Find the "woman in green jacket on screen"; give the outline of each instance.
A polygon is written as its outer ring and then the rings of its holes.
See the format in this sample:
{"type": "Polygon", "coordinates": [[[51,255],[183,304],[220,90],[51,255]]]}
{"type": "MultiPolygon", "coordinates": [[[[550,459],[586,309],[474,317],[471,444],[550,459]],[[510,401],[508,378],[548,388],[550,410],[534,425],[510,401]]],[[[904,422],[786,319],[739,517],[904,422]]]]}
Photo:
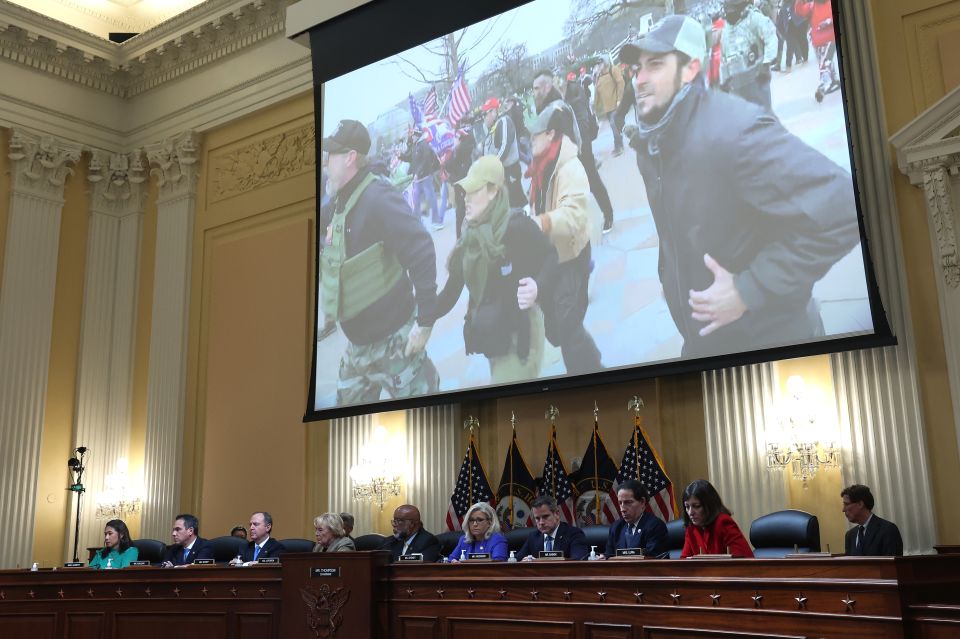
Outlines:
{"type": "Polygon", "coordinates": [[[104,547],[96,553],[93,559],[89,564],[90,568],[102,569],[107,568],[122,568],[127,566],[138,558],[138,551],[136,547],[132,546],[128,529],[125,523],[121,520],[116,519],[107,522],[104,529],[104,547]]]}

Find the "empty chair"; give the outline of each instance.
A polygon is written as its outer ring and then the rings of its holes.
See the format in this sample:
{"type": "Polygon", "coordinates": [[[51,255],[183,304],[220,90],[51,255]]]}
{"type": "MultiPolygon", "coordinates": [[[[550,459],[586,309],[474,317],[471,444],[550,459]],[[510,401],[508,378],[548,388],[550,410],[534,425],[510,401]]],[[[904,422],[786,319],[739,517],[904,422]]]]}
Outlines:
{"type": "Polygon", "coordinates": [[[226,535],[209,540],[213,546],[214,558],[217,563],[227,563],[237,557],[242,555],[247,545],[247,541],[242,538],[226,535]]]}
{"type": "Polygon", "coordinates": [[[435,535],[440,543],[440,552],[443,557],[449,557],[458,544],[460,539],[464,534],[462,530],[455,531],[448,531],[435,535]]]}
{"type": "Polygon", "coordinates": [[[667,531],[667,546],[669,558],[673,559],[677,559],[681,557],[685,536],[684,523],[682,518],[677,518],[666,523],[667,531]]]}
{"type": "Polygon", "coordinates": [[[605,525],[595,525],[591,526],[586,526],[582,528],[586,538],[586,543],[588,547],[595,546],[597,555],[605,553],[609,530],[609,526],[605,525]]]}
{"type": "Polygon", "coordinates": [[[153,564],[157,564],[161,562],[167,547],[163,542],[153,539],[140,539],[131,541],[131,545],[137,548],[138,552],[138,560],[146,560],[153,564]]]}
{"type": "Polygon", "coordinates": [[[354,540],[357,551],[366,551],[379,550],[387,538],[383,535],[373,533],[359,536],[354,539],[354,540]]]}
{"type": "Polygon", "coordinates": [[[519,551],[520,549],[531,532],[535,531],[537,529],[530,527],[519,527],[503,533],[507,540],[508,547],[508,551],[519,551]]]}
{"type": "Polygon", "coordinates": [[[288,539],[280,540],[287,552],[295,553],[304,552],[311,552],[313,549],[316,543],[315,541],[301,538],[292,538],[288,539]]]}
{"type": "Polygon", "coordinates": [[[820,552],[820,531],[817,517],[809,513],[798,510],[782,510],[762,516],[752,522],[749,533],[750,541],[754,548],[754,557],[761,558],[782,557],[795,552],[805,553],[820,552]]]}

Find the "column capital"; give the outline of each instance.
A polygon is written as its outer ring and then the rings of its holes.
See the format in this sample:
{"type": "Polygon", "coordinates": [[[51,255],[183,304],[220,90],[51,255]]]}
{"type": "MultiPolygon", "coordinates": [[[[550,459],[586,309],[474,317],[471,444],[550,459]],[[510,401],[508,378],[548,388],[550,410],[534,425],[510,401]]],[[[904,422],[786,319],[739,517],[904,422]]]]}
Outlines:
{"type": "Polygon", "coordinates": [[[147,180],[147,169],[142,151],[138,149],[129,153],[113,153],[96,149],[91,152],[87,178],[90,185],[91,211],[119,217],[141,212],[143,208],[143,199],[146,191],[144,186],[147,180]]]}
{"type": "Polygon", "coordinates": [[[62,200],[64,195],[64,187],[67,177],[73,174],[72,166],[80,160],[82,150],[80,146],[60,140],[52,136],[35,134],[15,127],[11,132],[8,156],[11,161],[11,171],[13,191],[48,199],[62,200]]]}
{"type": "Polygon", "coordinates": [[[936,237],[940,263],[946,285],[955,289],[960,285],[960,258],[958,258],[957,244],[954,223],[954,211],[950,169],[945,164],[930,164],[923,169],[923,186],[926,203],[936,237]]]}
{"type": "Polygon", "coordinates": [[[199,167],[199,135],[192,131],[187,131],[160,142],[148,145],[145,150],[151,168],[150,173],[157,178],[159,190],[159,201],[166,201],[180,197],[191,196],[195,193],[199,167]]]}

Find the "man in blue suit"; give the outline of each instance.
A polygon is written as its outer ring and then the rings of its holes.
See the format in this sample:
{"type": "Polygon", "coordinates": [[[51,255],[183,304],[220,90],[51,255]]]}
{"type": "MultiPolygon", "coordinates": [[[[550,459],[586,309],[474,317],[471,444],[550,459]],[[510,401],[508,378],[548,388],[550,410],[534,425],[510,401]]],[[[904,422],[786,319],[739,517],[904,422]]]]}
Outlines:
{"type": "Polygon", "coordinates": [[[172,532],[173,544],[167,548],[161,565],[165,567],[171,567],[191,564],[197,559],[214,559],[213,545],[205,539],[199,537],[199,520],[191,514],[178,514],[174,522],[172,532]]]}
{"type": "Polygon", "coordinates": [[[627,480],[619,485],[617,495],[622,517],[610,527],[606,548],[604,553],[604,557],[614,557],[618,549],[638,548],[643,550],[643,555],[657,557],[666,551],[667,531],[665,523],[659,518],[647,510],[649,494],[645,486],[638,480],[627,480]]]}
{"type": "Polygon", "coordinates": [[[589,551],[584,532],[580,529],[561,521],[560,509],[555,499],[549,496],[540,496],[533,501],[531,511],[538,531],[529,535],[517,555],[519,559],[526,561],[532,560],[538,557],[540,551],[548,550],[562,551],[565,558],[580,560],[585,559],[589,551]]]}

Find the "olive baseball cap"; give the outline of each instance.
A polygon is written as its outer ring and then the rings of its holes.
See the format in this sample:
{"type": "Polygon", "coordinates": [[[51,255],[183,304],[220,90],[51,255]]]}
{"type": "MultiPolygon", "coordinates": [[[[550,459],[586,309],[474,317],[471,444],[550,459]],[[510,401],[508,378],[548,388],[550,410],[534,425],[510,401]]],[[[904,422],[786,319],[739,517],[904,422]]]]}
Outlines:
{"type": "Polygon", "coordinates": [[[706,52],[705,33],[699,22],[689,16],[675,14],[663,18],[633,44],[626,44],[621,47],[618,58],[621,63],[628,64],[635,64],[639,59],[641,52],[663,54],[676,51],[684,54],[693,59],[703,60],[706,52]]]}
{"type": "Polygon", "coordinates": [[[479,190],[488,184],[492,184],[501,189],[504,184],[504,168],[498,157],[493,155],[487,155],[479,158],[472,164],[466,176],[455,184],[460,187],[467,193],[472,193],[479,190]]]}

